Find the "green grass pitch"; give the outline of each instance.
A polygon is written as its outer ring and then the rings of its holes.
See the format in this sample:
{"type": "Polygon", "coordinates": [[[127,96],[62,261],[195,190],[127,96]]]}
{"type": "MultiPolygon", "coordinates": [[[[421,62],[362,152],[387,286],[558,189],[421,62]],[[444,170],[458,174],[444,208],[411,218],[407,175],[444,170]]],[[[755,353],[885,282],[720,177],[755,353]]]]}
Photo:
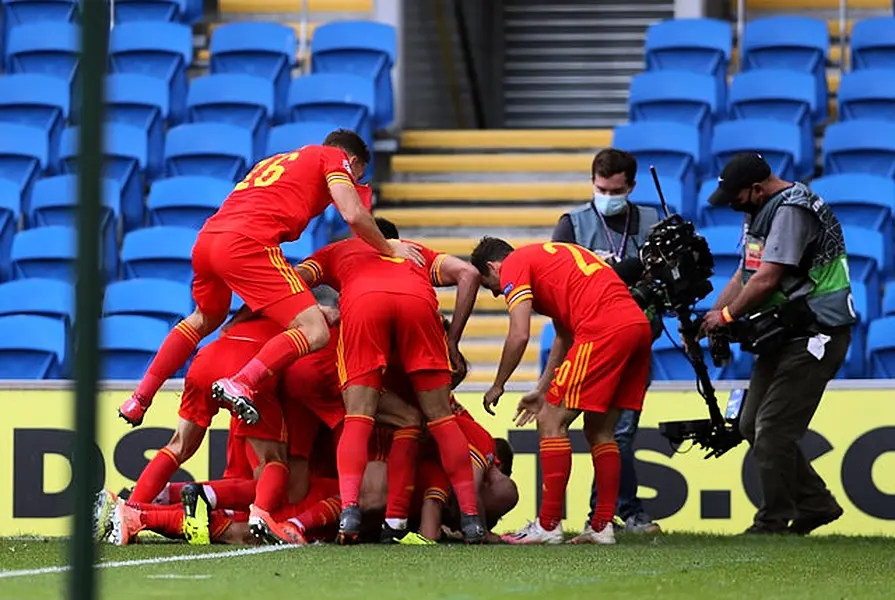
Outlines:
{"type": "MultiPolygon", "coordinates": [[[[216,546],[203,548],[164,543],[146,543],[122,548],[102,547],[100,561],[106,565],[98,571],[99,598],[118,600],[208,598],[219,600],[277,599],[284,598],[366,600],[391,599],[411,600],[546,599],[555,600],[629,598],[696,599],[778,598],[792,600],[893,598],[895,582],[895,539],[827,536],[818,538],[706,536],[668,534],[652,538],[623,536],[615,547],[581,546],[528,547],[443,545],[434,547],[383,546],[240,549],[216,546]]],[[[66,574],[58,569],[67,563],[63,541],[31,541],[0,539],[0,597],[4,600],[65,598],[66,574]]]]}

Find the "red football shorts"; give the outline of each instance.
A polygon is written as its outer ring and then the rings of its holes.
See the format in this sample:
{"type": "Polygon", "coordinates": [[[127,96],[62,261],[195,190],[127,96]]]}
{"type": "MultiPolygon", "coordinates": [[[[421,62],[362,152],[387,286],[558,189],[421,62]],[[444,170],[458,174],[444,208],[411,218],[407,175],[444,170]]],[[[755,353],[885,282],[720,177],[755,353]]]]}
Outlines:
{"type": "Polygon", "coordinates": [[[563,406],[568,409],[604,413],[610,408],[641,410],[647,386],[650,368],[652,339],[649,323],[637,323],[596,338],[575,340],[564,361],[556,370],[546,400],[555,406],[563,406]]]}
{"type": "MultiPolygon", "coordinates": [[[[332,330],[330,345],[320,351],[301,357],[282,372],[282,396],[284,400],[284,410],[289,411],[294,404],[304,406],[329,428],[333,429],[344,420],[345,410],[340,390],[336,365],[336,348],[338,341],[338,331],[332,330]]],[[[292,420],[287,416],[287,424],[292,420]]]]}
{"type": "Polygon", "coordinates": [[[277,385],[278,381],[276,377],[270,377],[261,383],[253,398],[253,403],[260,415],[260,419],[256,424],[251,425],[239,419],[233,428],[235,436],[283,443],[287,442],[287,427],[283,410],[277,395],[277,385]]]}
{"type": "Polygon", "coordinates": [[[427,391],[450,385],[450,363],[447,350],[446,335],[440,315],[429,300],[414,296],[380,292],[368,292],[343,305],[342,322],[337,356],[340,382],[343,389],[353,385],[361,385],[382,389],[382,375],[393,353],[405,372],[413,377],[414,373],[427,372],[425,388],[416,391],[427,391]]]}
{"type": "Polygon", "coordinates": [[[470,454],[474,466],[484,472],[494,461],[496,454],[496,446],[493,438],[487,430],[477,422],[474,419],[466,410],[456,415],[457,422],[468,441],[470,454]]]}
{"type": "Polygon", "coordinates": [[[179,417],[194,424],[207,429],[220,408],[219,403],[211,397],[211,384],[220,377],[226,376],[220,369],[213,354],[207,351],[208,346],[199,351],[193,360],[187,372],[184,382],[184,388],[178,413],[179,417]]]}
{"type": "Polygon", "coordinates": [[[288,452],[290,457],[310,458],[314,447],[321,421],[314,413],[301,403],[294,400],[289,400],[284,403],[283,408],[288,441],[288,452]]]}
{"type": "Polygon", "coordinates": [[[237,233],[222,232],[216,233],[202,232],[198,236],[192,251],[193,282],[192,294],[198,308],[203,314],[224,317],[228,314],[233,291],[254,311],[259,311],[286,329],[298,314],[317,303],[312,294],[292,267],[288,264],[279,247],[270,247],[237,233]]]}
{"type": "Polygon", "coordinates": [[[228,439],[227,454],[227,464],[223,476],[226,479],[231,478],[252,480],[254,477],[254,467],[258,462],[257,457],[246,439],[234,436],[234,425],[237,420],[234,416],[231,420],[231,426],[228,439]]]}

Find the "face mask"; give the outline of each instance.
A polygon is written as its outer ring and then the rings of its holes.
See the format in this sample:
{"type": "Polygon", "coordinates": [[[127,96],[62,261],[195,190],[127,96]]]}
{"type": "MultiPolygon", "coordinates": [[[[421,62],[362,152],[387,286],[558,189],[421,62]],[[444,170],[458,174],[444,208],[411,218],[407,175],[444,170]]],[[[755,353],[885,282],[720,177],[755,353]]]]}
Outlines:
{"type": "Polygon", "coordinates": [[[757,207],[751,203],[753,191],[750,189],[748,197],[746,202],[740,203],[731,203],[730,206],[731,209],[737,212],[752,214],[756,211],[757,207]]]}
{"type": "Polygon", "coordinates": [[[594,192],[594,205],[596,210],[605,216],[613,216],[621,213],[625,210],[627,203],[627,194],[613,195],[605,195],[594,192]]]}

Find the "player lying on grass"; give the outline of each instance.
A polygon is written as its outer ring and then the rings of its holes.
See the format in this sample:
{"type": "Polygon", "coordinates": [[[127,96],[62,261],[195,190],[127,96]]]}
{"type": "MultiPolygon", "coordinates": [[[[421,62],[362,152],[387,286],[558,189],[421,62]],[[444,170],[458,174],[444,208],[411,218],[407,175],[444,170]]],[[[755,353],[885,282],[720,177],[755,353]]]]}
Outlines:
{"type": "Polygon", "coordinates": [[[584,412],[584,434],[590,445],[595,475],[597,502],[589,527],[572,541],[578,543],[615,544],[613,524],[619,486],[620,458],[613,432],[621,409],[641,411],[649,372],[652,339],[650,325],[618,275],[595,253],[574,244],[552,243],[526,245],[515,250],[504,240],[485,236],[472,253],[471,260],[482,275],[483,286],[506,299],[510,323],[495,381],[484,397],[484,407],[490,414],[503,394],[505,384],[516,369],[529,342],[531,313],[536,311],[553,319],[557,334],[543,374],[534,390],[519,400],[516,417],[518,427],[536,420],[540,439],[540,463],[544,480],[539,517],[515,534],[504,536],[506,542],[518,544],[562,543],[563,539],[561,525],[565,495],[571,471],[572,450],[567,427],[584,412]]]}
{"type": "Polygon", "coordinates": [[[262,382],[302,356],[326,347],[329,340],[328,324],[310,292],[284,259],[279,244],[298,239],[310,221],[333,203],[360,240],[379,256],[422,262],[417,248],[385,239],[359,198],[355,185],[370,161],[370,152],[360,135],[342,128],[329,134],[321,145],[306,146],[294,152],[279,154],[260,161],[234,188],[219,210],[204,223],[192,250],[194,312],[171,330],[132,396],[119,409],[120,416],[133,426],[139,425],[161,385],[185,364],[201,340],[217,329],[227,318],[233,292],[243,299],[253,311],[259,311],[279,325],[280,331],[233,373],[212,382],[213,393],[250,423],[260,418],[252,400],[262,382]]]}

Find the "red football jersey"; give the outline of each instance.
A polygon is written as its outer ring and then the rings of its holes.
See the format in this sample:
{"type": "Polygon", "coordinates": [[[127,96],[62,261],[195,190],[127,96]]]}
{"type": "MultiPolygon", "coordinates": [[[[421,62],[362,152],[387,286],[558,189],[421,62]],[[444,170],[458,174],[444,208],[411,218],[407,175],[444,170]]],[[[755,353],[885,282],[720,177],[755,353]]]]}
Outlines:
{"type": "Polygon", "coordinates": [[[260,161],[233,190],[216,213],[205,222],[203,232],[238,232],[270,247],[297,239],[305,229],[311,219],[323,212],[332,201],[329,186],[340,183],[355,185],[349,166],[348,157],[343,150],[333,147],[310,145],[290,153],[278,154],[260,161]]]}
{"type": "Polygon", "coordinates": [[[591,251],[573,244],[549,242],[522,246],[510,254],[502,263],[500,274],[501,286],[509,311],[525,299],[532,300],[535,311],[558,321],[576,336],[602,334],[638,322],[647,323],[647,319],[632,297],[626,286],[607,263],[591,251]]]}
{"type": "Polygon", "coordinates": [[[404,242],[414,245],[424,257],[425,265],[421,267],[412,261],[380,255],[369,244],[358,238],[352,238],[325,246],[296,267],[311,277],[308,281],[310,286],[321,284],[329,285],[341,293],[341,302],[350,301],[368,292],[384,292],[421,297],[430,300],[433,306],[437,308],[437,301],[433,285],[440,285],[440,267],[446,255],[441,254],[414,242],[404,242]]]}

